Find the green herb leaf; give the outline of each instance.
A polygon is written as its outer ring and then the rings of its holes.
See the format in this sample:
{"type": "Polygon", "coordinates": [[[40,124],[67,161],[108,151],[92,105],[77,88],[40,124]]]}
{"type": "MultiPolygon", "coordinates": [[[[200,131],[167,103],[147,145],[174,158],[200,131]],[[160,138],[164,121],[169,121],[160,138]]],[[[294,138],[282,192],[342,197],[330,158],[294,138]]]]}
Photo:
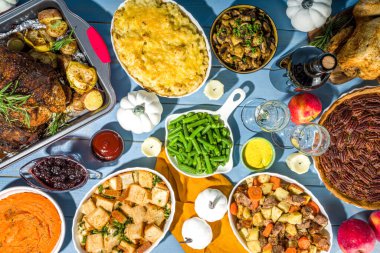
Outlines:
{"type": "Polygon", "coordinates": [[[98,189],[99,193],[102,193],[104,188],[103,189],[103,185],[102,184],[98,186],[98,189]]]}
{"type": "Polygon", "coordinates": [[[51,50],[54,51],[58,51],[63,47],[69,44],[74,41],[76,40],[72,37],[72,35],[74,31],[75,30],[71,30],[70,34],[67,36],[61,39],[62,40],[55,41],[53,45],[51,50]]]}
{"type": "Polygon", "coordinates": [[[0,90],[0,114],[4,117],[6,121],[11,122],[15,120],[10,118],[10,113],[20,113],[24,115],[24,123],[28,126],[30,126],[30,116],[26,108],[23,107],[27,101],[31,96],[32,95],[27,95],[15,94],[15,90],[16,90],[19,84],[17,80],[14,85],[12,81],[0,90]],[[13,88],[10,90],[11,86],[13,88]]]}
{"type": "Polygon", "coordinates": [[[82,244],[84,245],[85,243],[86,245],[87,237],[86,235],[85,235],[82,240],[81,243],[82,244]]]}
{"type": "Polygon", "coordinates": [[[153,186],[156,186],[156,184],[162,182],[162,179],[156,175],[154,175],[153,178],[153,186]]]}
{"type": "Polygon", "coordinates": [[[171,213],[171,210],[166,204],[164,208],[164,213],[165,219],[168,219],[169,218],[171,213]]]}
{"type": "Polygon", "coordinates": [[[66,126],[67,116],[65,113],[53,113],[49,124],[45,132],[45,136],[51,136],[57,133],[62,127],[66,126]]]}

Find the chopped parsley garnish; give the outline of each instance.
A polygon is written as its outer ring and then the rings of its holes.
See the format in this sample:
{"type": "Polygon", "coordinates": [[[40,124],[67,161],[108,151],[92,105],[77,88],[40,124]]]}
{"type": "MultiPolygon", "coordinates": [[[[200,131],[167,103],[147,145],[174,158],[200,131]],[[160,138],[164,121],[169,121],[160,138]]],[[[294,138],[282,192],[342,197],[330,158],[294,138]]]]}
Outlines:
{"type": "Polygon", "coordinates": [[[98,188],[99,193],[102,193],[104,188],[103,189],[103,185],[99,185],[98,188]]]}
{"type": "Polygon", "coordinates": [[[100,230],[95,229],[91,231],[91,234],[102,234],[104,237],[104,235],[108,235],[109,234],[108,232],[108,228],[109,227],[105,226],[100,230]]]}
{"type": "Polygon", "coordinates": [[[164,213],[165,219],[168,219],[171,213],[171,210],[166,204],[164,208],[164,213]]]}
{"type": "Polygon", "coordinates": [[[87,235],[83,236],[83,238],[81,242],[82,244],[86,244],[87,239],[87,235]]]}
{"type": "Polygon", "coordinates": [[[158,185],[156,184],[162,182],[162,179],[156,175],[154,175],[153,178],[153,186],[154,186],[158,185]]]}

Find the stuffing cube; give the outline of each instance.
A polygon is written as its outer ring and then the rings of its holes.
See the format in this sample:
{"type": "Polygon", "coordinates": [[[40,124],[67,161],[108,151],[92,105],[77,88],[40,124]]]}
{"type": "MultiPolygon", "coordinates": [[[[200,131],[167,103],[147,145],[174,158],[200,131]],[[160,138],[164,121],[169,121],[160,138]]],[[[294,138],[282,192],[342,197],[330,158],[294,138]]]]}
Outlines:
{"type": "Polygon", "coordinates": [[[118,247],[119,249],[123,251],[123,253],[135,253],[136,251],[136,246],[134,244],[130,244],[125,241],[121,241],[118,247]]]}
{"type": "Polygon", "coordinates": [[[164,209],[156,206],[157,205],[148,204],[146,214],[144,220],[149,224],[156,224],[157,226],[161,226],[161,225],[165,219],[165,214],[164,209]]]}
{"type": "Polygon", "coordinates": [[[121,211],[127,215],[128,216],[132,218],[134,223],[140,223],[144,222],[144,219],[146,215],[146,211],[145,207],[141,206],[136,206],[132,207],[126,203],[125,203],[121,206],[120,207],[121,211]]]}
{"type": "Polygon", "coordinates": [[[92,253],[96,253],[101,252],[104,248],[103,238],[102,234],[91,234],[87,236],[85,247],[86,251],[92,253]]]}
{"type": "Polygon", "coordinates": [[[153,174],[147,171],[139,171],[138,175],[139,181],[140,186],[151,189],[153,186],[153,174]]]}
{"type": "Polygon", "coordinates": [[[115,200],[109,199],[106,198],[99,195],[98,195],[95,197],[96,201],[96,205],[97,207],[101,207],[105,209],[106,211],[111,212],[112,212],[114,206],[115,200]]]}
{"type": "Polygon", "coordinates": [[[96,209],[96,206],[94,202],[90,197],[88,200],[84,202],[81,208],[81,212],[86,215],[90,213],[96,209]]]}
{"type": "Polygon", "coordinates": [[[153,243],[155,242],[162,236],[163,232],[159,227],[154,224],[151,224],[146,227],[144,231],[144,238],[148,241],[152,242],[153,243]]]}
{"type": "Polygon", "coordinates": [[[125,223],[127,221],[127,217],[121,212],[117,210],[113,210],[115,211],[112,211],[111,216],[113,218],[120,223],[125,223]]]}
{"type": "Polygon", "coordinates": [[[169,199],[169,196],[170,194],[168,189],[165,189],[161,187],[157,187],[157,186],[152,189],[152,198],[151,203],[161,207],[164,207],[167,203],[169,199]]]}
{"type": "Polygon", "coordinates": [[[125,199],[138,205],[144,205],[148,204],[151,199],[151,192],[147,190],[139,185],[136,184],[130,185],[127,198],[125,199]]]}
{"type": "Polygon", "coordinates": [[[110,215],[101,207],[97,207],[94,211],[84,217],[87,222],[93,227],[99,230],[103,228],[104,225],[106,225],[110,218],[110,215]]]}
{"type": "Polygon", "coordinates": [[[143,233],[144,227],[143,223],[135,223],[133,224],[128,224],[125,229],[124,232],[125,236],[131,240],[131,241],[135,243],[137,239],[138,240],[139,240],[143,238],[143,233]]]}
{"type": "Polygon", "coordinates": [[[138,249],[137,247],[136,253],[143,253],[145,252],[150,248],[152,244],[149,242],[148,241],[144,242],[138,249]]]}
{"type": "Polygon", "coordinates": [[[121,194],[121,191],[118,190],[104,189],[102,192],[103,195],[115,198],[119,198],[121,194]]]}
{"type": "Polygon", "coordinates": [[[104,240],[103,245],[104,243],[104,248],[103,252],[112,252],[112,249],[117,246],[119,245],[120,237],[118,236],[114,236],[111,234],[107,235],[106,234],[103,238],[104,240]]]}
{"type": "Polygon", "coordinates": [[[117,176],[120,177],[122,184],[122,189],[127,189],[129,185],[134,183],[133,174],[132,172],[128,172],[124,173],[117,176]]]}
{"type": "Polygon", "coordinates": [[[122,190],[122,181],[120,177],[114,177],[108,180],[109,182],[110,188],[113,190],[122,190]]]}

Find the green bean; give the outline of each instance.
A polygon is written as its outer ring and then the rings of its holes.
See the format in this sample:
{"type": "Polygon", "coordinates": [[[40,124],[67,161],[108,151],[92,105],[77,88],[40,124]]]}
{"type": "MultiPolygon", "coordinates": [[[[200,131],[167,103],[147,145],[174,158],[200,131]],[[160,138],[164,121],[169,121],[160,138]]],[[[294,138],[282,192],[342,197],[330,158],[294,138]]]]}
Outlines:
{"type": "Polygon", "coordinates": [[[226,138],[223,138],[221,139],[222,143],[225,143],[229,149],[230,148],[232,147],[232,142],[226,138]]]}
{"type": "Polygon", "coordinates": [[[184,133],[185,138],[188,139],[189,135],[186,124],[183,124],[182,127],[182,129],[184,133]]]}
{"type": "Polygon", "coordinates": [[[169,125],[178,123],[186,117],[185,115],[182,115],[180,116],[175,119],[169,122],[171,123],[169,125]]]}
{"type": "Polygon", "coordinates": [[[189,137],[189,139],[194,139],[196,135],[197,135],[205,128],[202,126],[198,126],[196,130],[193,131],[189,137]]]}
{"type": "Polygon", "coordinates": [[[202,134],[203,135],[207,133],[211,127],[211,125],[208,125],[203,129],[202,134]]]}
{"type": "Polygon", "coordinates": [[[180,152],[179,152],[174,148],[170,146],[166,148],[168,149],[168,151],[176,155],[180,155],[180,152]]]}
{"type": "Polygon", "coordinates": [[[216,146],[215,146],[204,140],[200,138],[198,138],[197,141],[201,143],[205,148],[206,145],[208,149],[212,150],[216,149],[216,146]]]}
{"type": "Polygon", "coordinates": [[[178,163],[178,166],[181,170],[190,174],[196,174],[196,170],[192,167],[189,166],[182,163],[178,163]]]}
{"type": "Polygon", "coordinates": [[[224,156],[219,156],[217,157],[212,157],[211,156],[210,161],[218,162],[222,162],[225,161],[226,157],[224,156]]]}
{"type": "Polygon", "coordinates": [[[202,119],[200,120],[199,120],[190,124],[187,125],[188,129],[191,129],[198,126],[202,125],[208,122],[208,120],[206,119],[202,119]]]}
{"type": "Polygon", "coordinates": [[[208,139],[211,144],[216,144],[216,142],[214,138],[213,137],[211,130],[210,129],[207,133],[208,139]]]}
{"type": "Polygon", "coordinates": [[[230,148],[226,149],[225,148],[225,153],[226,157],[229,157],[230,155],[230,148]]]}
{"type": "Polygon", "coordinates": [[[217,141],[220,142],[221,138],[220,132],[218,128],[215,128],[214,131],[215,132],[217,141]]]}
{"type": "Polygon", "coordinates": [[[213,172],[210,162],[209,157],[210,156],[206,155],[204,156],[206,165],[206,170],[208,174],[212,174],[213,172]]]}
{"type": "Polygon", "coordinates": [[[198,154],[201,154],[201,150],[196,140],[195,139],[191,139],[191,141],[193,145],[193,146],[198,154]]]}
{"type": "Polygon", "coordinates": [[[183,144],[186,149],[187,146],[188,145],[186,140],[182,132],[179,133],[179,138],[180,140],[183,144]]]}
{"type": "Polygon", "coordinates": [[[177,142],[179,139],[179,137],[176,137],[171,140],[169,140],[169,146],[174,146],[177,142]]]}
{"type": "Polygon", "coordinates": [[[182,130],[182,127],[180,126],[178,127],[177,127],[173,130],[169,132],[169,138],[182,130]]]}
{"type": "Polygon", "coordinates": [[[193,145],[191,141],[189,141],[187,145],[186,152],[190,152],[192,149],[193,145]]]}
{"type": "Polygon", "coordinates": [[[193,115],[182,120],[182,123],[186,124],[189,123],[193,122],[199,119],[199,116],[196,114],[193,115]]]}
{"type": "Polygon", "coordinates": [[[182,144],[184,143],[178,142],[175,144],[177,145],[179,149],[185,149],[185,146],[182,144]]]}
{"type": "Polygon", "coordinates": [[[188,152],[188,156],[192,156],[190,157],[195,156],[198,154],[198,153],[194,150],[195,151],[188,152]]]}
{"type": "Polygon", "coordinates": [[[225,128],[223,128],[222,131],[222,136],[225,137],[227,136],[228,132],[229,131],[225,128]]]}

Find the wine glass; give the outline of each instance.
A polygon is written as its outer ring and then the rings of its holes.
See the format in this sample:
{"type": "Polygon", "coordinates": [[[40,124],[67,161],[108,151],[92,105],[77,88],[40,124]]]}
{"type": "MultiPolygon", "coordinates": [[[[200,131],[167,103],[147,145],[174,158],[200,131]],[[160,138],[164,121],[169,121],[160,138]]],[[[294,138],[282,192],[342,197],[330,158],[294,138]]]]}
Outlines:
{"type": "Polygon", "coordinates": [[[295,126],[291,135],[290,140],[294,147],[304,154],[311,156],[319,156],[326,152],[330,145],[330,136],[328,130],[324,127],[315,123],[306,123],[308,124],[303,124],[295,126]]]}

